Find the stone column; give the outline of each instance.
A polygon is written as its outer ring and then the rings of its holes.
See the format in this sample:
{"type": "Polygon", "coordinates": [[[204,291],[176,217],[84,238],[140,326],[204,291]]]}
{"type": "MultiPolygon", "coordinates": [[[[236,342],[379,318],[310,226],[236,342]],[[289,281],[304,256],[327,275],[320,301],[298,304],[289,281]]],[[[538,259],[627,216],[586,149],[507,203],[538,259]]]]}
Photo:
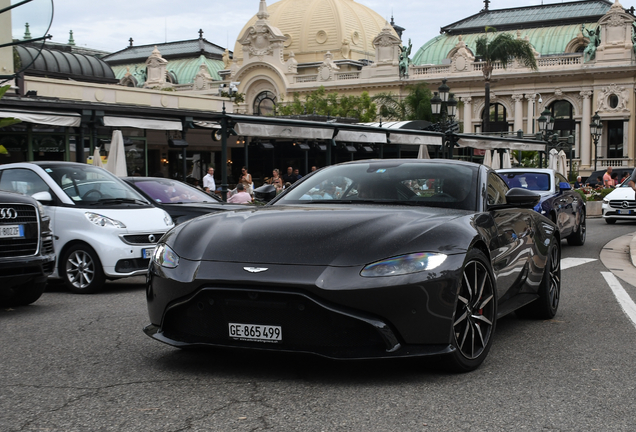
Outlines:
{"type": "Polygon", "coordinates": [[[462,101],[464,104],[463,121],[464,133],[472,133],[472,97],[462,97],[462,101]]]}
{"type": "Polygon", "coordinates": [[[593,152],[591,139],[590,124],[592,120],[592,111],[591,106],[592,102],[591,98],[593,94],[592,91],[587,90],[579,92],[583,100],[583,107],[581,123],[580,162],[580,168],[589,168],[591,164],[591,157],[594,153],[593,152]]]}
{"type": "Polygon", "coordinates": [[[522,103],[523,99],[523,94],[513,94],[511,97],[515,104],[514,111],[514,123],[513,130],[515,133],[519,130],[523,130],[523,107],[522,103]]]}
{"type": "Polygon", "coordinates": [[[536,98],[536,94],[532,93],[533,94],[526,94],[526,99],[528,100],[527,107],[527,115],[526,130],[526,134],[531,134],[535,133],[533,130],[535,100],[536,98]]]}

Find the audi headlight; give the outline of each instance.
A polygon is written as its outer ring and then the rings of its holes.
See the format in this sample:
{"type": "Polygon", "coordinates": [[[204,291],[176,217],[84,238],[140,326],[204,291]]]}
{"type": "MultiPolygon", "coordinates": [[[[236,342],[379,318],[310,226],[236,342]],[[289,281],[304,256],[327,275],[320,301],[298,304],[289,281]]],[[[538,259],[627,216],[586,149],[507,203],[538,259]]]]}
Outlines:
{"type": "Polygon", "coordinates": [[[120,221],[111,218],[95,213],[90,212],[86,212],[85,215],[88,220],[96,225],[104,227],[105,226],[111,226],[117,228],[126,228],[125,224],[120,221]]]}
{"type": "Polygon", "coordinates": [[[158,265],[162,267],[171,268],[176,268],[179,263],[179,256],[168,246],[164,243],[157,246],[154,252],[153,257],[153,261],[158,265]]]}
{"type": "Polygon", "coordinates": [[[393,276],[398,275],[402,275],[435,269],[443,263],[448,256],[444,254],[434,253],[416,253],[395,257],[369,264],[362,269],[361,276],[366,277],[393,276]]]}

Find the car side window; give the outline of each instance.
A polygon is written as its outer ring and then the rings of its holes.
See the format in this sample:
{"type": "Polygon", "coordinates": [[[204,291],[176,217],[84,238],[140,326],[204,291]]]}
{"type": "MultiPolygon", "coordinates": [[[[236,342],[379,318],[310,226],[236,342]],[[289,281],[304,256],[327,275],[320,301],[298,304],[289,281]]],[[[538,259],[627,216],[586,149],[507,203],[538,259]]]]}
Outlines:
{"type": "Polygon", "coordinates": [[[487,197],[487,201],[488,205],[497,205],[506,204],[505,196],[508,189],[504,181],[495,173],[491,172],[488,176],[487,197]]]}
{"type": "Polygon", "coordinates": [[[20,168],[15,169],[8,169],[1,172],[0,181],[0,189],[8,191],[15,192],[30,196],[39,192],[51,192],[48,186],[41,177],[31,170],[20,168]]]}
{"type": "Polygon", "coordinates": [[[567,179],[562,175],[558,173],[556,174],[557,182],[558,183],[563,183],[561,182],[569,183],[567,179]]]}

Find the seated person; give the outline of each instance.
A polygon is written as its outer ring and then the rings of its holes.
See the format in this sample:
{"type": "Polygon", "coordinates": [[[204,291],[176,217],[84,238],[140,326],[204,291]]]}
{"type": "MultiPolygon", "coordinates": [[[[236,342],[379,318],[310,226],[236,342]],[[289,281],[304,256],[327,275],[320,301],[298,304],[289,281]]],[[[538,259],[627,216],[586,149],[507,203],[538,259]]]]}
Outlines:
{"type": "Polygon", "coordinates": [[[252,198],[249,193],[245,192],[245,186],[243,183],[239,183],[236,188],[237,192],[230,197],[227,201],[229,203],[234,203],[243,204],[252,202],[252,198]]]}

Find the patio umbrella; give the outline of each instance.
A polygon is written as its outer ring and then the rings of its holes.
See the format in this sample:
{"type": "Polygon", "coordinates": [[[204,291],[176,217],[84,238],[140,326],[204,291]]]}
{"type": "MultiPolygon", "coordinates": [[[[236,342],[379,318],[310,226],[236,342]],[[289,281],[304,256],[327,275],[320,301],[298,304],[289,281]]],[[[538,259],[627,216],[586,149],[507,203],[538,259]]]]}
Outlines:
{"type": "Polygon", "coordinates": [[[512,168],[510,150],[506,150],[504,154],[503,160],[503,164],[502,168],[506,169],[507,168],[512,168]]]}
{"type": "Polygon", "coordinates": [[[123,140],[123,136],[120,130],[113,131],[106,167],[105,169],[119,177],[127,176],[126,158],[123,140]]]}
{"type": "Polygon", "coordinates": [[[564,151],[562,149],[558,154],[558,165],[557,163],[558,168],[558,172],[562,174],[563,176],[567,178],[567,157],[564,151]]]}
{"type": "Polygon", "coordinates": [[[103,165],[100,153],[100,148],[96,146],[94,152],[92,162],[92,163],[94,166],[103,167],[105,166],[103,165]]]}
{"type": "Polygon", "coordinates": [[[558,153],[556,149],[551,149],[549,153],[548,169],[549,168],[558,171],[558,153]]]}
{"type": "Polygon", "coordinates": [[[430,158],[427,147],[426,145],[421,145],[419,146],[418,159],[430,159],[430,158]]]}
{"type": "Polygon", "coordinates": [[[492,166],[491,164],[492,169],[499,169],[501,168],[500,163],[500,158],[498,150],[494,150],[492,157],[492,166]]]}
{"type": "Polygon", "coordinates": [[[490,167],[492,166],[491,152],[490,150],[486,150],[483,161],[483,165],[490,167]]]}

